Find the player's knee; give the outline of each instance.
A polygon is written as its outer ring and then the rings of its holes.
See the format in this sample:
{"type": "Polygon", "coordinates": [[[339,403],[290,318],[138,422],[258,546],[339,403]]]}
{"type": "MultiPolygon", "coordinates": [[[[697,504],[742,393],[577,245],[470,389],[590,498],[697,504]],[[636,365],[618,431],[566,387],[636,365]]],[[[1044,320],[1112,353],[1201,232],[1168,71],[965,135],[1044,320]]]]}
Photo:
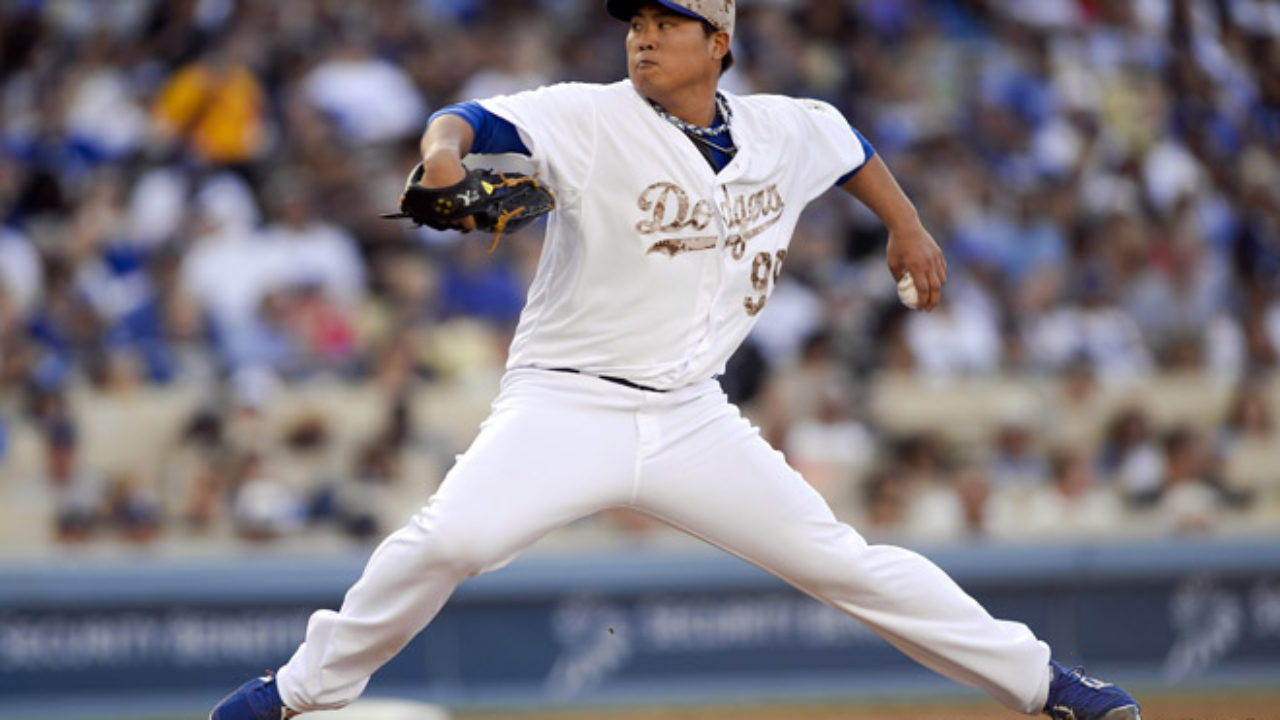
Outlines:
{"type": "Polygon", "coordinates": [[[492,569],[504,561],[505,553],[500,543],[496,542],[492,534],[480,532],[472,528],[452,527],[445,526],[435,529],[428,548],[430,562],[450,568],[464,576],[477,574],[492,569]]]}
{"type": "Polygon", "coordinates": [[[851,529],[839,537],[821,545],[817,551],[806,554],[795,562],[789,570],[791,577],[804,586],[819,586],[833,584],[858,586],[875,582],[875,573],[866,561],[867,543],[851,529]]]}
{"type": "Polygon", "coordinates": [[[462,577],[473,575],[501,566],[509,551],[509,542],[501,532],[490,524],[479,522],[474,518],[460,519],[455,515],[441,512],[434,500],[416,514],[406,529],[415,547],[417,558],[426,568],[452,571],[462,577]]]}

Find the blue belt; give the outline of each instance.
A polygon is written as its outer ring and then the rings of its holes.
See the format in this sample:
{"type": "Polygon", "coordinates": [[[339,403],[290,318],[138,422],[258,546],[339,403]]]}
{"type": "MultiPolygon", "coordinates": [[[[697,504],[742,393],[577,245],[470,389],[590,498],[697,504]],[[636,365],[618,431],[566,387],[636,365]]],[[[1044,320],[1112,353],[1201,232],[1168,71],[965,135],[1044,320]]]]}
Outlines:
{"type": "Polygon", "coordinates": [[[636,383],[626,379],[612,376],[594,375],[572,368],[556,367],[558,368],[547,368],[551,371],[578,374],[594,377],[616,384],[626,387],[643,391],[661,393],[667,392],[667,390],[654,388],[636,383]]]}

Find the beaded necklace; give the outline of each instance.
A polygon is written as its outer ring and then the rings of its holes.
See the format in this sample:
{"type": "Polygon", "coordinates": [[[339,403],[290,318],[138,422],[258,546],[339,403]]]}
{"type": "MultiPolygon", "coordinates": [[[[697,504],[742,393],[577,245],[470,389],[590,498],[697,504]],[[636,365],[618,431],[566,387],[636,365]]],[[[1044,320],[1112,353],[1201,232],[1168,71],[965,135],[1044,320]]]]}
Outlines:
{"type": "Polygon", "coordinates": [[[731,109],[722,94],[717,91],[715,101],[719,123],[710,127],[703,127],[689,123],[671,114],[659,104],[649,99],[649,103],[660,116],[687,134],[699,137],[714,137],[723,134],[728,131],[732,115],[731,109]]]}
{"type": "MultiPolygon", "coordinates": [[[[660,116],[683,132],[694,142],[712,150],[722,153],[731,158],[736,155],[737,149],[727,135],[732,117],[732,112],[723,95],[717,91],[715,99],[717,112],[716,117],[719,122],[710,127],[703,127],[689,123],[671,114],[660,105],[652,100],[647,101],[660,116]],[[727,145],[722,146],[712,140],[726,135],[727,145]]],[[[716,163],[708,156],[708,160],[714,167],[716,163]]]]}
{"type": "Polygon", "coordinates": [[[730,158],[734,157],[738,150],[732,143],[730,138],[728,146],[722,146],[718,144],[711,139],[690,133],[686,135],[696,143],[703,145],[713,150],[723,153],[730,158]]]}

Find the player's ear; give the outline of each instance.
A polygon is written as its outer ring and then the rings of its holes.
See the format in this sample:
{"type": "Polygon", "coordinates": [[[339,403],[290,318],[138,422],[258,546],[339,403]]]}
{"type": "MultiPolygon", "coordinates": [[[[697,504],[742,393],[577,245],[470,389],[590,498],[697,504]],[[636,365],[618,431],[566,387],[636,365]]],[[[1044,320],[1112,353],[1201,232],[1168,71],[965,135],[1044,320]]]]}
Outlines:
{"type": "Polygon", "coordinates": [[[721,31],[716,31],[711,37],[713,57],[718,61],[722,60],[730,51],[730,38],[727,32],[721,31]]]}

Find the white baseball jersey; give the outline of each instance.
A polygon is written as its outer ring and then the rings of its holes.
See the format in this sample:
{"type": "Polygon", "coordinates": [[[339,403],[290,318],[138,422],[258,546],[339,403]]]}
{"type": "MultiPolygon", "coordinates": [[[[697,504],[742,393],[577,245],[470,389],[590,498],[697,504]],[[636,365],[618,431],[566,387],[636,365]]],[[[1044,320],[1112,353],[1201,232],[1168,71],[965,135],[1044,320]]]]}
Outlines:
{"type": "Polygon", "coordinates": [[[571,367],[591,374],[620,377],[654,388],[669,389],[704,380],[722,372],[726,361],[749,332],[778,278],[791,235],[804,206],[866,160],[864,149],[842,115],[827,103],[768,95],[734,96],[724,92],[732,112],[731,131],[739,153],[717,174],[681,130],[661,118],[626,80],[608,85],[562,84],[482,101],[483,107],[515,125],[529,150],[536,169],[557,192],[557,209],[551,216],[541,260],[511,348],[509,367],[571,367]]]}

